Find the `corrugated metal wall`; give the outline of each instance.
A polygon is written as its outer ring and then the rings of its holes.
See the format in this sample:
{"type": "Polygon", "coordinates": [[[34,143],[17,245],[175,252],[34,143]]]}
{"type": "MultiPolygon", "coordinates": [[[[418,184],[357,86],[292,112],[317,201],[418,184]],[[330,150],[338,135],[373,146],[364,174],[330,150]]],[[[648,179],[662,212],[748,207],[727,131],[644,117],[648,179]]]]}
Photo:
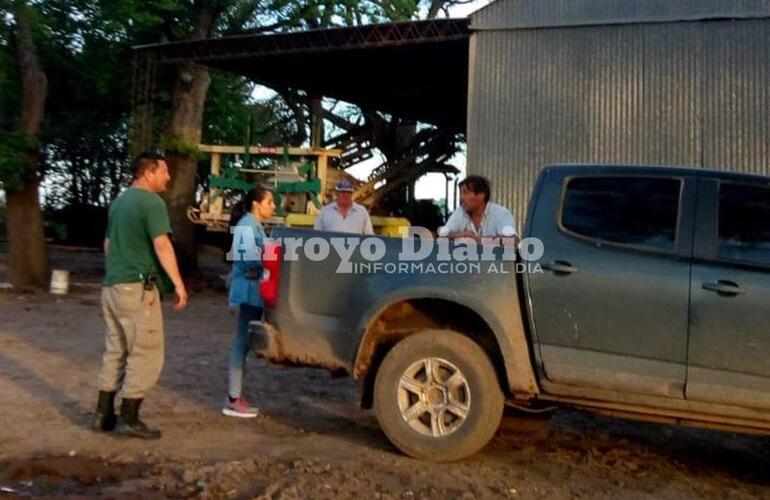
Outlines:
{"type": "Polygon", "coordinates": [[[468,123],[468,172],[488,176],[493,182],[494,198],[513,209],[521,225],[528,197],[539,169],[550,163],[613,163],[699,165],[770,174],[770,20],[742,20],[478,32],[471,36],[468,123]]]}

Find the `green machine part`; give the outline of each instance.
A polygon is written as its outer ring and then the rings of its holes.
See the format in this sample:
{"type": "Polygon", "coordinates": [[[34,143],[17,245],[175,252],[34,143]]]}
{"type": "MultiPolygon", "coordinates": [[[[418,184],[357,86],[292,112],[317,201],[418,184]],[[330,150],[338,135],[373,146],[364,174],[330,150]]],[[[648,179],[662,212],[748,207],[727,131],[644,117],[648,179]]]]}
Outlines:
{"type": "MultiPolygon", "coordinates": [[[[321,191],[321,180],[314,175],[314,165],[311,163],[302,164],[298,169],[299,173],[306,180],[293,182],[283,182],[279,183],[275,191],[275,201],[277,208],[277,215],[281,216],[284,215],[282,207],[282,195],[292,193],[305,193],[309,195],[312,202],[316,208],[321,209],[321,204],[318,196],[321,191]]],[[[241,169],[233,167],[225,167],[222,172],[222,176],[209,175],[210,188],[247,191],[253,188],[253,184],[237,177],[241,169]]],[[[284,161],[288,162],[288,156],[285,156],[284,161]]]]}
{"type": "Polygon", "coordinates": [[[252,188],[252,184],[237,177],[240,169],[233,167],[224,167],[221,176],[216,176],[212,174],[209,175],[209,180],[210,188],[242,190],[248,190],[252,188]]]}
{"type": "Polygon", "coordinates": [[[315,177],[314,167],[312,163],[307,163],[299,166],[298,171],[305,179],[304,181],[290,182],[283,182],[278,184],[275,194],[276,198],[276,205],[281,213],[278,214],[284,216],[281,202],[282,198],[281,194],[296,193],[305,193],[309,195],[312,202],[316,208],[321,209],[321,204],[318,196],[321,191],[321,183],[319,178],[315,177]]]}

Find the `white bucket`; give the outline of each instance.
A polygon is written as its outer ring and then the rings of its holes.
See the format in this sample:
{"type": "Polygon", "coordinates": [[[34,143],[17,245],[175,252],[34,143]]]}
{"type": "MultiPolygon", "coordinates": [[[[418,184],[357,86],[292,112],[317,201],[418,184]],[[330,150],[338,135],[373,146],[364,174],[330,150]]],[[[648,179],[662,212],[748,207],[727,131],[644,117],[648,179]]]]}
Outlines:
{"type": "Polygon", "coordinates": [[[65,270],[53,270],[52,273],[50,287],[50,293],[58,295],[66,295],[69,290],[69,271],[65,270]]]}

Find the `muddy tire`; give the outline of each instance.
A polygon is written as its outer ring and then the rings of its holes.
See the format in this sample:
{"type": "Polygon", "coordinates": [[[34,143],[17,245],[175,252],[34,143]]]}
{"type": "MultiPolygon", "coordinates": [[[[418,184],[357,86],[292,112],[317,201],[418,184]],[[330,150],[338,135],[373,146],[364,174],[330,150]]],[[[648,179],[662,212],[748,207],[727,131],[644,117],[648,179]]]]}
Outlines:
{"type": "Polygon", "coordinates": [[[485,446],[495,433],[502,418],[504,399],[496,373],[487,355],[478,344],[461,334],[446,330],[429,330],[408,337],[397,344],[387,354],[377,372],[374,388],[374,408],[381,427],[392,443],[404,453],[416,458],[438,462],[454,461],[472,455],[485,446]]]}

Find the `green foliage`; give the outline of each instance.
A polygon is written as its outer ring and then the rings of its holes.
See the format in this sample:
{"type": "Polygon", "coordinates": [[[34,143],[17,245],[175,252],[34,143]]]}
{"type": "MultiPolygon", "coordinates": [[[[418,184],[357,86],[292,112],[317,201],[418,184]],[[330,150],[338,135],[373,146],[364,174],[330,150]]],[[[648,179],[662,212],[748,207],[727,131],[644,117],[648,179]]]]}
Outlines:
{"type": "MultiPolygon", "coordinates": [[[[381,2],[374,0],[272,0],[269,4],[269,10],[280,23],[279,31],[287,31],[301,29],[311,29],[338,26],[352,26],[394,20],[408,19],[416,13],[416,9],[409,13],[404,12],[402,6],[393,7],[390,1],[381,2]],[[399,18],[390,16],[397,11],[399,18]]],[[[397,3],[410,1],[408,0],[396,0],[397,3]]]]}
{"type": "MultiPolygon", "coordinates": [[[[47,182],[46,204],[58,206],[74,203],[105,205],[118,193],[127,176],[128,166],[125,136],[130,113],[131,78],[132,74],[130,49],[126,33],[113,23],[92,24],[90,18],[77,17],[68,29],[74,34],[67,44],[58,43],[66,37],[41,44],[40,57],[48,78],[49,95],[46,104],[46,117],[41,139],[44,143],[47,182]]],[[[92,9],[89,2],[79,2],[79,13],[104,18],[104,13],[92,9]]],[[[50,25],[68,25],[54,16],[46,22],[50,25]]],[[[122,2],[113,2],[119,7],[122,2]]],[[[61,11],[59,17],[66,15],[61,11]]]]}
{"type": "Polygon", "coordinates": [[[36,151],[39,146],[39,142],[35,139],[24,134],[18,130],[3,133],[0,137],[0,185],[7,191],[16,191],[22,188],[24,183],[35,179],[35,172],[27,167],[26,163],[28,154],[36,151]]]}
{"type": "Polygon", "coordinates": [[[159,142],[159,146],[169,152],[187,156],[194,157],[199,160],[205,158],[205,154],[200,151],[197,144],[188,143],[179,138],[174,138],[166,136],[162,136],[159,142]]]}
{"type": "Polygon", "coordinates": [[[235,75],[218,72],[212,72],[210,85],[204,110],[203,129],[203,142],[211,144],[242,144],[245,128],[250,122],[254,107],[251,101],[251,94],[254,88],[254,84],[246,79],[235,75]]]}
{"type": "Polygon", "coordinates": [[[415,18],[419,9],[419,2],[414,0],[389,0],[382,3],[381,5],[383,16],[390,21],[407,21],[415,18]]]}
{"type": "MultiPolygon", "coordinates": [[[[181,10],[174,0],[58,0],[54,2],[28,2],[36,20],[35,41],[39,59],[48,80],[48,94],[45,117],[40,137],[42,148],[41,164],[44,168],[47,205],[61,206],[72,203],[106,205],[116,196],[128,178],[129,163],[126,149],[127,133],[131,110],[132,46],[136,44],[160,42],[163,36],[159,29],[181,10]]],[[[21,87],[10,44],[4,43],[0,38],[0,135],[6,136],[4,150],[16,152],[18,144],[11,132],[17,127],[20,115],[21,87]]],[[[9,185],[22,181],[26,171],[13,172],[20,164],[18,155],[10,155],[3,163],[3,180],[9,185]]],[[[0,34],[6,33],[10,36],[13,26],[4,22],[3,5],[10,5],[6,0],[0,0],[0,34]]]]}
{"type": "MultiPolygon", "coordinates": [[[[118,193],[128,176],[127,134],[131,110],[132,46],[187,39],[196,35],[196,8],[205,4],[217,20],[210,29],[212,36],[225,36],[249,33],[265,33],[414,19],[426,0],[194,0],[75,0],[33,1],[23,2],[34,14],[37,52],[48,79],[48,97],[40,144],[42,172],[46,177],[46,202],[55,205],[74,203],[105,205],[118,193]]],[[[253,99],[254,83],[243,77],[212,71],[204,116],[203,143],[243,145],[246,127],[251,123],[253,144],[285,144],[307,136],[307,111],[302,93],[297,94],[299,102],[290,104],[279,97],[261,103],[253,99]]],[[[10,41],[14,27],[13,18],[7,15],[18,3],[12,0],[0,0],[0,181],[6,189],[18,185],[31,173],[24,169],[23,152],[33,147],[17,131],[21,108],[21,84],[10,41]]],[[[173,66],[161,65],[156,79],[155,130],[164,130],[175,74],[173,66]]],[[[164,145],[168,149],[198,156],[197,146],[167,140],[164,145]]]]}

